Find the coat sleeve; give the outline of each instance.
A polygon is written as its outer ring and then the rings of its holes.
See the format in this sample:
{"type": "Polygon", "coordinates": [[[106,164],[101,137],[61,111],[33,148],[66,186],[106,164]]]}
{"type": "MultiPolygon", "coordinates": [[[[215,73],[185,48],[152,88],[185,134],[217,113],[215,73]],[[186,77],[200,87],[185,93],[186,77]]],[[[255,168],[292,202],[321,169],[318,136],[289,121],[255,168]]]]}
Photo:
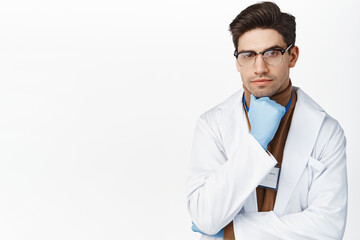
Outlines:
{"type": "Polygon", "coordinates": [[[254,191],[256,187],[277,162],[272,155],[266,153],[253,137],[249,133],[245,133],[241,143],[236,143],[242,145],[236,153],[229,156],[226,154],[219,128],[219,122],[213,118],[205,114],[200,117],[196,126],[191,154],[189,168],[187,206],[192,220],[202,232],[211,235],[216,233],[233,220],[241,209],[248,196],[254,191]]]}
{"type": "Polygon", "coordinates": [[[326,143],[324,149],[315,161],[319,161],[324,166],[324,170],[312,181],[308,194],[308,207],[301,212],[281,216],[277,216],[273,211],[269,212],[239,213],[234,220],[234,230],[236,239],[252,239],[256,240],[265,239],[273,240],[278,239],[288,239],[299,240],[320,239],[327,240],[342,239],[345,230],[347,210],[347,185],[346,162],[346,155],[345,151],[346,145],[346,141],[341,127],[337,125],[330,135],[332,137],[326,139],[322,136],[319,136],[318,142],[326,143]]]}

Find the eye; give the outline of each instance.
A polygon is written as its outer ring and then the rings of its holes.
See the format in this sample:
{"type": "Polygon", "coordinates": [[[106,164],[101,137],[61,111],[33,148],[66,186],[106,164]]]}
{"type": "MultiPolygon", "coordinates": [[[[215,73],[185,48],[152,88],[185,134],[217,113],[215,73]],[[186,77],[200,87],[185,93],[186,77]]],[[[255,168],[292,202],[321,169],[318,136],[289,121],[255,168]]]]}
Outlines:
{"type": "Polygon", "coordinates": [[[255,57],[255,53],[251,52],[243,52],[241,53],[240,53],[238,57],[243,58],[241,59],[246,59],[255,57]]]}
{"type": "Polygon", "coordinates": [[[264,53],[264,57],[275,57],[281,55],[280,51],[278,50],[268,50],[264,53]]]}

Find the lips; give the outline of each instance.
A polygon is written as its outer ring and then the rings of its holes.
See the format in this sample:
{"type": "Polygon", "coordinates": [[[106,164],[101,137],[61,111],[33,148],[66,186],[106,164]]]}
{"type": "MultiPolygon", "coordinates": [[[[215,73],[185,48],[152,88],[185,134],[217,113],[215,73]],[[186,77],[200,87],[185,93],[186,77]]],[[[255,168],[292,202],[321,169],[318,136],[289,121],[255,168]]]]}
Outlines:
{"type": "Polygon", "coordinates": [[[270,79],[258,79],[251,82],[254,83],[252,84],[259,86],[263,86],[268,84],[271,83],[272,80],[270,79]]]}

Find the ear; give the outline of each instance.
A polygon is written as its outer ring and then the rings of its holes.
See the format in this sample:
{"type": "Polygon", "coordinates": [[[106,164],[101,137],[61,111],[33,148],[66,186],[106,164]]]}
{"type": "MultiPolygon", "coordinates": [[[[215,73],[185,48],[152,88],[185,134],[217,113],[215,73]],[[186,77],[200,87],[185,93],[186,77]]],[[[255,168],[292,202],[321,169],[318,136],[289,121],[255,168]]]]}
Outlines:
{"type": "Polygon", "coordinates": [[[235,60],[237,71],[240,72],[240,67],[241,67],[238,62],[237,59],[235,60]]]}
{"type": "Polygon", "coordinates": [[[299,56],[299,48],[296,46],[295,46],[291,48],[290,55],[289,67],[291,68],[295,67],[297,61],[299,56]]]}

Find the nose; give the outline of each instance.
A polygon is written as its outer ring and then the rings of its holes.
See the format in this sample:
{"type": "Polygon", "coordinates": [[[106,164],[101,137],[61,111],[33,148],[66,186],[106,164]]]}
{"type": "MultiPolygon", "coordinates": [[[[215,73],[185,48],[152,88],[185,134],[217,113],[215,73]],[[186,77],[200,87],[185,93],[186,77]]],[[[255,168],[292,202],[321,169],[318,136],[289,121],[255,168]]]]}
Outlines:
{"type": "Polygon", "coordinates": [[[254,68],[255,74],[260,75],[265,74],[263,73],[268,73],[268,66],[265,62],[263,56],[260,54],[258,54],[255,59],[255,65],[254,63],[255,70],[254,68]]]}

